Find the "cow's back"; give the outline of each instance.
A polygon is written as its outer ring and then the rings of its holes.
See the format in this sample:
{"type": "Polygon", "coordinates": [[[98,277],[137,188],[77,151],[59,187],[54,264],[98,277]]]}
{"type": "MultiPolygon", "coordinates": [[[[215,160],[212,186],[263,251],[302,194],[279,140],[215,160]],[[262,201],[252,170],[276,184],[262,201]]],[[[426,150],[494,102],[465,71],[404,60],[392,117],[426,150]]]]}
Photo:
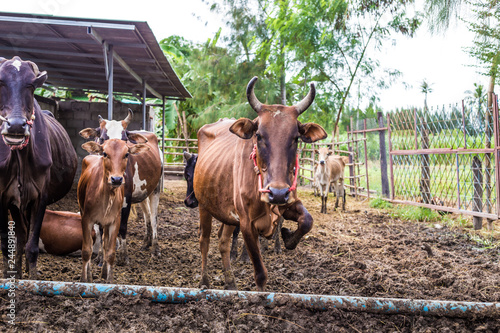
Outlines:
{"type": "Polygon", "coordinates": [[[50,172],[50,181],[48,194],[49,204],[59,200],[67,194],[71,188],[77,168],[77,157],[76,152],[66,131],[60,123],[56,119],[45,113],[41,112],[39,116],[43,116],[44,118],[49,138],[52,158],[52,164],[50,172]]]}
{"type": "Polygon", "coordinates": [[[233,167],[235,160],[237,143],[238,138],[228,130],[235,121],[226,119],[212,124],[204,125],[198,132],[198,158],[194,175],[194,191],[200,206],[209,211],[212,216],[221,221],[226,223],[233,224],[237,223],[233,199],[233,167]]]}
{"type": "MultiPolygon", "coordinates": [[[[143,201],[151,194],[158,184],[161,176],[162,168],[162,164],[160,156],[160,152],[158,146],[158,139],[154,133],[146,131],[133,131],[133,133],[138,133],[146,137],[148,141],[146,144],[150,147],[149,151],[144,152],[138,155],[130,155],[127,166],[127,171],[125,177],[125,193],[132,193],[132,203],[138,203],[143,201]]],[[[129,145],[133,145],[131,142],[129,145]]]]}

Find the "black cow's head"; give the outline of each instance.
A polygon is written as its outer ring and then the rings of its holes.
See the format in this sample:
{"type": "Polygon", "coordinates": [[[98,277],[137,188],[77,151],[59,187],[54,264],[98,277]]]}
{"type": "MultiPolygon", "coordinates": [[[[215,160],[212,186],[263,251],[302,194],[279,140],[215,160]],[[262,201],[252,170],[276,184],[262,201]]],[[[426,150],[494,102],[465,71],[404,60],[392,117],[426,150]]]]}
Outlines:
{"type": "Polygon", "coordinates": [[[47,78],[47,72],[40,72],[36,64],[30,61],[23,61],[17,56],[9,60],[0,57],[0,117],[1,125],[0,129],[4,142],[13,149],[21,149],[28,143],[31,132],[31,128],[36,115],[34,109],[34,92],[36,88],[41,87],[47,78]]]}
{"type": "Polygon", "coordinates": [[[262,175],[263,182],[260,197],[262,201],[272,204],[281,205],[290,204],[296,200],[295,195],[289,195],[293,191],[292,184],[294,180],[294,171],[297,166],[297,147],[299,138],[308,143],[317,141],[326,138],[327,134],[321,126],[314,123],[301,123],[297,120],[298,116],[308,108],[314,100],[315,94],[315,87],[311,83],[309,93],[301,102],[292,106],[262,104],[255,96],[254,87],[258,77],[253,77],[247,87],[247,97],[250,105],[259,116],[254,120],[243,118],[239,119],[231,126],[230,131],[241,138],[246,139],[252,139],[256,148],[256,161],[259,171],[262,175]]]}
{"type": "Polygon", "coordinates": [[[198,205],[198,201],[194,194],[193,183],[195,166],[197,161],[198,155],[189,153],[184,151],[185,168],[184,166],[184,177],[187,182],[187,190],[186,197],[184,201],[185,205],[190,208],[196,208],[198,205]]]}
{"type": "Polygon", "coordinates": [[[80,131],[79,133],[83,138],[95,140],[101,144],[110,139],[119,139],[136,143],[130,136],[127,128],[131,121],[133,117],[133,112],[129,108],[127,117],[123,120],[118,121],[114,120],[106,120],[99,116],[99,127],[94,129],[92,128],[87,128],[80,131]]]}

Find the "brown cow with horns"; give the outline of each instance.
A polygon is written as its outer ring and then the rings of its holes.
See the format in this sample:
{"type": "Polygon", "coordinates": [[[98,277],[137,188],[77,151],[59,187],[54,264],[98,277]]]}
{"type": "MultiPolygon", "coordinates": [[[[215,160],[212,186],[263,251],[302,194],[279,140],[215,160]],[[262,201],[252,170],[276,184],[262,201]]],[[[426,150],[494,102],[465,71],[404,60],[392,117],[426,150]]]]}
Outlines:
{"type": "Polygon", "coordinates": [[[294,249],[300,240],[312,227],[313,219],[296,195],[296,185],[299,166],[297,152],[297,147],[299,138],[308,143],[326,138],[327,134],[321,126],[313,123],[301,124],[296,118],[314,102],[315,88],[312,83],[308,95],[296,105],[292,106],[262,104],[255,96],[253,89],[258,77],[253,77],[247,87],[247,97],[250,105],[259,116],[254,119],[225,120],[203,126],[198,133],[199,154],[194,176],[194,191],[199,203],[200,219],[200,244],[202,255],[202,271],[201,286],[210,287],[209,278],[207,271],[207,258],[213,217],[224,223],[220,233],[219,246],[223,263],[226,289],[237,289],[230,266],[230,238],[235,227],[239,225],[250,257],[254,267],[254,275],[258,291],[264,291],[267,279],[267,271],[263,263],[258,243],[258,236],[271,237],[280,216],[298,222],[298,229],[293,233],[287,228],[280,229],[287,249],[294,249]]]}

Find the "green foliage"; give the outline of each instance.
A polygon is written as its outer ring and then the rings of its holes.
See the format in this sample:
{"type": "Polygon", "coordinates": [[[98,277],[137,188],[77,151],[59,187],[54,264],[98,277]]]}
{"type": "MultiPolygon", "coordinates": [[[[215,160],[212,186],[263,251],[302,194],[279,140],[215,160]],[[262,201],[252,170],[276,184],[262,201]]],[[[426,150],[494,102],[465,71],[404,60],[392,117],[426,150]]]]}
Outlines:
{"type": "Polygon", "coordinates": [[[370,205],[371,208],[388,209],[393,208],[393,205],[389,202],[381,198],[378,198],[371,200],[369,205],[370,205]]]}

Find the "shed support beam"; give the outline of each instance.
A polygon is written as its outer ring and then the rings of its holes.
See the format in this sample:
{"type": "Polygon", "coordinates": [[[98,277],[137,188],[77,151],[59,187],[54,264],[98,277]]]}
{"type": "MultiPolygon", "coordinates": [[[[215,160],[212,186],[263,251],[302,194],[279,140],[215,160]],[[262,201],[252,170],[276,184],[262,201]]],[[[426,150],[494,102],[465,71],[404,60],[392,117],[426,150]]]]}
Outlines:
{"type": "Polygon", "coordinates": [[[114,52],[113,49],[113,45],[109,45],[105,42],[103,45],[106,56],[106,76],[108,83],[108,120],[113,120],[113,107],[114,103],[113,96],[113,82],[114,78],[113,71],[113,56],[114,52]]]}
{"type": "Polygon", "coordinates": [[[146,97],[147,93],[146,88],[146,82],[147,81],[143,80],[143,87],[142,106],[142,116],[143,126],[143,130],[148,130],[146,123],[146,118],[147,120],[146,113],[146,97]]]}
{"type": "MultiPolygon", "coordinates": [[[[127,64],[124,59],[119,56],[115,51],[113,55],[114,60],[126,71],[133,77],[135,78],[138,83],[142,84],[144,80],[129,66],[127,64]]],[[[87,29],[87,33],[95,40],[100,44],[102,44],[105,42],[101,36],[90,26],[87,29]]],[[[146,90],[161,100],[162,95],[146,83],[145,86],[146,90]]]]}

